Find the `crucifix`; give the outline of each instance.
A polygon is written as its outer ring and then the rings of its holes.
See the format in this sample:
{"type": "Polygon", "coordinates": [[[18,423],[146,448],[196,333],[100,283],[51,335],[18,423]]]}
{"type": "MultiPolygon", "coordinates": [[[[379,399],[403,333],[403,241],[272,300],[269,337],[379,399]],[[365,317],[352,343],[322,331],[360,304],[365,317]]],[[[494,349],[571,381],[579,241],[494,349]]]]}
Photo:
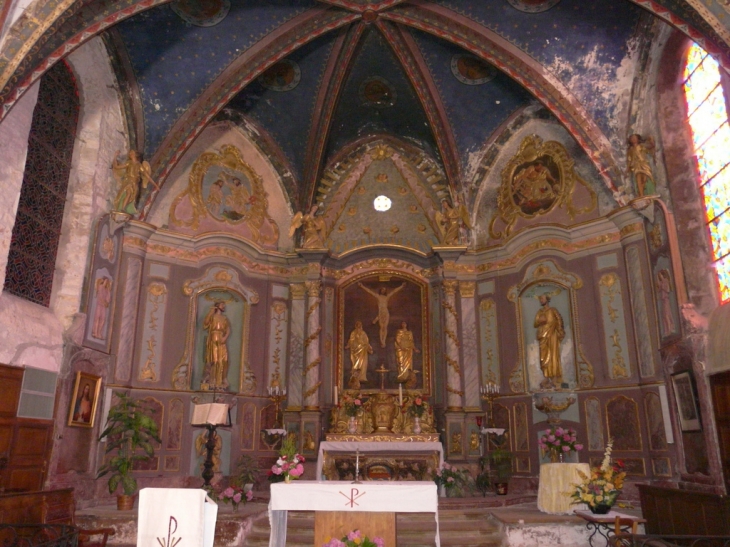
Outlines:
{"type": "Polygon", "coordinates": [[[380,375],[380,390],[384,392],[384,388],[385,374],[389,372],[390,370],[385,368],[384,363],[381,362],[380,368],[376,369],[375,372],[380,375]]]}

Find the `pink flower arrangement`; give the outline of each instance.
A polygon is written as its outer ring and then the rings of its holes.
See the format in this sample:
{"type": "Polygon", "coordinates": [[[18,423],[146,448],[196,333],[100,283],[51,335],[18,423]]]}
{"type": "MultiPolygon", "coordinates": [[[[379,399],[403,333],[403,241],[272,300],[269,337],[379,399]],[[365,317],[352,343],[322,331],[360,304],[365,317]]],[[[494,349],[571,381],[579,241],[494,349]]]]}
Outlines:
{"type": "Polygon", "coordinates": [[[250,490],[245,492],[241,487],[235,486],[229,486],[218,495],[218,500],[228,504],[230,502],[235,510],[240,503],[245,503],[252,500],[253,496],[253,492],[250,490]]]}
{"type": "Polygon", "coordinates": [[[345,395],[342,400],[343,407],[346,415],[350,417],[356,417],[362,406],[362,401],[360,397],[353,397],[349,395],[345,395]]]}
{"type": "Polygon", "coordinates": [[[340,539],[335,538],[331,538],[321,547],[385,547],[385,543],[383,539],[379,537],[373,537],[372,540],[366,536],[363,536],[360,530],[351,531],[340,539]]]}
{"type": "Polygon", "coordinates": [[[564,453],[566,454],[572,451],[577,451],[582,450],[583,445],[577,442],[577,433],[574,429],[558,427],[549,429],[540,439],[538,445],[543,452],[564,453]]]}
{"type": "Polygon", "coordinates": [[[271,471],[274,475],[281,475],[285,477],[288,476],[297,480],[304,472],[303,463],[305,462],[305,458],[301,454],[297,453],[293,455],[282,455],[277,459],[276,463],[272,466],[271,471]]]}
{"type": "Polygon", "coordinates": [[[415,417],[422,417],[425,412],[426,408],[423,401],[422,397],[418,396],[414,400],[412,404],[408,410],[411,415],[415,417]]]}

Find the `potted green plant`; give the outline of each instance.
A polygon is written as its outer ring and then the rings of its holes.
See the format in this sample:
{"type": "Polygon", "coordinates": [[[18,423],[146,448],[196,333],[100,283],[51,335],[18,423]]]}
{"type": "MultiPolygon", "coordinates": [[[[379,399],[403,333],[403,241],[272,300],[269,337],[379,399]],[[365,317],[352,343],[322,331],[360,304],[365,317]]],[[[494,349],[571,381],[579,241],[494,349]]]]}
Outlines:
{"type": "Polygon", "coordinates": [[[230,481],[232,485],[239,486],[246,491],[251,490],[256,483],[260,473],[258,460],[249,455],[245,454],[240,457],[237,463],[234,474],[231,477],[230,481]]]}
{"type": "Polygon", "coordinates": [[[509,480],[512,474],[512,452],[501,448],[498,448],[488,453],[488,459],[490,474],[495,490],[498,495],[506,495],[508,492],[508,486],[509,480]]]}
{"type": "Polygon", "coordinates": [[[114,493],[121,484],[122,492],[117,498],[117,509],[132,509],[134,502],[134,496],[137,491],[137,482],[132,473],[136,462],[145,462],[153,457],[155,451],[152,442],[161,443],[157,424],[151,416],[157,411],[147,401],[132,398],[127,392],[116,392],[117,403],[109,409],[106,427],[100,436],[100,441],[106,440],[105,461],[97,475],[97,479],[109,473],[108,486],[110,494],[114,493]]]}

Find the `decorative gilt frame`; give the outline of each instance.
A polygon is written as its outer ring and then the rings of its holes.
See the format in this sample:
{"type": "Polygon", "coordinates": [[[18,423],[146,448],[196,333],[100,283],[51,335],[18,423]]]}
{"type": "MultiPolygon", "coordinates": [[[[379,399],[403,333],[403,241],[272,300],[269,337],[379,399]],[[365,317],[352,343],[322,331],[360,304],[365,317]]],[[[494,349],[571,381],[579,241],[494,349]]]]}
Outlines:
{"type": "Polygon", "coordinates": [[[677,416],[681,431],[685,432],[702,431],[701,416],[697,401],[696,388],[693,376],[690,370],[686,370],[671,375],[672,383],[677,409],[677,416]],[[684,385],[687,389],[679,389],[684,385]]]}
{"type": "MultiPolygon", "coordinates": [[[[407,280],[420,288],[421,296],[421,332],[422,348],[421,346],[423,386],[420,391],[427,397],[431,395],[432,387],[432,361],[430,343],[430,321],[428,283],[420,278],[401,271],[391,270],[374,270],[354,276],[336,287],[336,306],[337,328],[335,346],[337,348],[334,379],[338,389],[343,390],[345,386],[345,376],[344,372],[345,360],[345,353],[343,349],[347,339],[344,329],[345,318],[344,301],[344,289],[355,283],[371,277],[386,276],[407,280]]],[[[365,394],[378,392],[379,388],[366,388],[359,391],[365,394]]],[[[398,389],[386,389],[386,393],[398,394],[398,389]]],[[[371,345],[376,342],[371,340],[371,345]]]]}
{"type": "Polygon", "coordinates": [[[69,412],[67,426],[78,427],[93,428],[95,421],[95,417],[98,404],[101,385],[101,377],[77,371],[73,390],[69,405],[69,412]],[[83,386],[90,385],[91,401],[91,410],[89,422],[74,419],[75,407],[76,402],[82,387],[83,386]]]}
{"type": "Polygon", "coordinates": [[[502,180],[497,197],[497,210],[489,224],[489,234],[494,240],[509,236],[515,224],[519,217],[530,219],[541,215],[548,214],[556,208],[565,206],[567,213],[572,221],[576,215],[593,211],[597,204],[597,197],[595,193],[589,186],[574,170],[574,162],[563,145],[556,141],[543,142],[541,138],[536,135],[531,135],[524,138],[517,153],[510,159],[501,174],[502,180]],[[540,163],[545,167],[540,158],[544,158],[556,167],[558,171],[559,184],[554,201],[545,209],[538,210],[533,213],[526,213],[514,199],[514,193],[513,182],[521,167],[527,168],[527,164],[533,164],[540,163]],[[576,182],[584,186],[591,197],[591,204],[582,208],[576,208],[573,202],[573,193],[576,182]],[[495,230],[495,225],[500,218],[506,225],[503,232],[495,230]]]}

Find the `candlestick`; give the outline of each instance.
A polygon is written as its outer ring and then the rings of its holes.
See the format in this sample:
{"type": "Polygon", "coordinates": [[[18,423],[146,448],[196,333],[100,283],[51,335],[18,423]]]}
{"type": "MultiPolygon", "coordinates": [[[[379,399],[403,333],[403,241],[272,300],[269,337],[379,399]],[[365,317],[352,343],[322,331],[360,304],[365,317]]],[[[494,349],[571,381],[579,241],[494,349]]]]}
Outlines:
{"type": "Polygon", "coordinates": [[[403,402],[402,388],[402,384],[399,383],[399,406],[402,406],[403,402]]]}
{"type": "Polygon", "coordinates": [[[356,462],[355,481],[354,480],[353,483],[358,484],[360,483],[359,478],[359,448],[356,448],[356,462]]]}
{"type": "Polygon", "coordinates": [[[337,406],[338,406],[338,387],[336,384],[334,387],[334,405],[337,406]]]}

